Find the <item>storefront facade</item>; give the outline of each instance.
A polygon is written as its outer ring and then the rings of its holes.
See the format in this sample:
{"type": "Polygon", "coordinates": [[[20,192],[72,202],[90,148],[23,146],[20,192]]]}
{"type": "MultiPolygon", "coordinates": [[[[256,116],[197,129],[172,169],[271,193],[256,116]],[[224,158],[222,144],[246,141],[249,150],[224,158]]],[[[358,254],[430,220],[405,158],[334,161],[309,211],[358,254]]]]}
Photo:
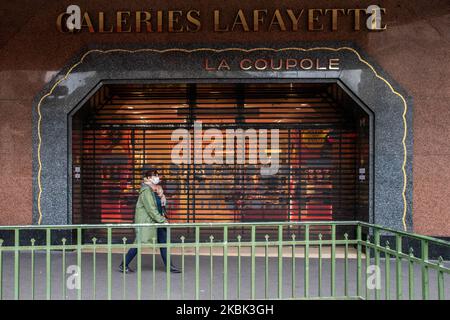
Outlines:
{"type": "Polygon", "coordinates": [[[151,9],[145,2],[128,5],[98,2],[94,5],[76,4],[81,10],[81,31],[66,31],[67,14],[63,15],[70,3],[57,2],[33,9],[12,20],[1,50],[3,112],[2,131],[2,156],[4,181],[15,181],[2,189],[0,224],[56,224],[126,222],[132,219],[133,198],[143,170],[157,166],[166,178],[177,222],[256,221],[361,220],[394,228],[443,237],[449,236],[445,177],[450,173],[445,163],[448,151],[443,138],[449,119],[446,109],[449,81],[446,77],[448,40],[439,30],[445,30],[448,7],[445,3],[432,7],[401,1],[378,3],[380,21],[365,24],[371,16],[355,9],[364,9],[373,3],[334,3],[332,9],[326,1],[309,5],[286,1],[283,6],[231,3],[225,6],[195,2],[173,4],[173,9],[154,2],[151,9]],[[279,148],[270,152],[280,157],[280,167],[272,179],[262,179],[249,164],[172,164],[168,156],[173,148],[170,135],[175,129],[184,129],[194,134],[196,122],[201,122],[204,130],[215,129],[222,133],[230,129],[280,130],[279,148]],[[411,12],[424,14],[423,21],[411,12]]]}

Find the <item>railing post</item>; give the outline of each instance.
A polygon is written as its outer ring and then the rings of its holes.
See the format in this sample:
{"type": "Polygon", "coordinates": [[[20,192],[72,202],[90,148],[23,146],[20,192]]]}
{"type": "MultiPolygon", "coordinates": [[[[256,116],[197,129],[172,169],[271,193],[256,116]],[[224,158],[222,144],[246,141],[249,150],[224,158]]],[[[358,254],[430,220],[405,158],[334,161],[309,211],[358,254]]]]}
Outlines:
{"type": "MultiPolygon", "coordinates": [[[[292,290],[291,294],[292,298],[295,298],[296,296],[296,242],[295,244],[296,236],[294,232],[292,235],[291,234],[293,244],[292,245],[292,254],[291,252],[292,258],[292,276],[291,274],[292,281],[292,285],[291,290],[292,290]]],[[[268,273],[266,277],[267,279],[268,277],[268,273]]]]}
{"type": "Polygon", "coordinates": [[[386,244],[385,249],[386,247],[385,256],[385,300],[390,300],[390,275],[390,254],[387,252],[390,250],[389,241],[386,241],[386,244]]]}
{"type": "Polygon", "coordinates": [[[256,269],[255,256],[255,252],[256,232],[255,227],[253,224],[251,227],[251,299],[255,299],[255,273],[256,269]]]}
{"type": "Polygon", "coordinates": [[[126,262],[127,244],[127,239],[128,238],[124,237],[122,239],[123,244],[122,253],[122,263],[121,263],[123,267],[122,272],[122,294],[123,300],[126,300],[126,262]]]}
{"type": "Polygon", "coordinates": [[[347,298],[348,294],[348,235],[346,232],[344,235],[345,242],[344,257],[344,294],[347,298]]]}
{"type": "MultiPolygon", "coordinates": [[[[142,279],[142,246],[141,237],[138,237],[137,246],[137,262],[136,260],[137,266],[137,280],[136,278],[137,298],[139,300],[141,300],[141,295],[142,289],[141,291],[142,279]]],[[[170,278],[170,271],[169,274],[165,276],[170,278]]],[[[142,234],[142,229],[138,228],[140,229],[140,234],[142,234]]]]}
{"type": "MultiPolygon", "coordinates": [[[[380,250],[379,252],[380,244],[380,233],[378,229],[377,228],[374,232],[374,253],[376,269],[377,271],[380,270],[380,250]]],[[[380,299],[380,291],[382,290],[376,287],[375,290],[375,299],[378,300],[380,299]]]]}
{"type": "Polygon", "coordinates": [[[318,290],[318,296],[321,297],[322,279],[322,241],[323,237],[322,233],[319,233],[318,237],[319,241],[318,250],[318,290]]]}
{"type": "Polygon", "coordinates": [[[79,273],[79,288],[77,288],[77,299],[80,300],[82,299],[82,252],[81,253],[82,246],[82,230],[81,228],[77,228],[77,262],[79,273]]]}
{"type": "Polygon", "coordinates": [[[3,239],[0,239],[0,300],[3,300],[3,257],[2,259],[3,251],[3,239]]]}
{"type": "Polygon", "coordinates": [[[96,300],[96,246],[97,238],[95,237],[92,238],[93,248],[93,256],[92,254],[93,262],[93,277],[92,281],[93,289],[93,299],[96,300]]]}
{"type": "Polygon", "coordinates": [[[415,295],[414,294],[414,264],[413,257],[414,259],[413,249],[411,246],[409,250],[408,269],[408,273],[409,293],[409,299],[412,300],[413,300],[415,295]]]}
{"type": "MultiPolygon", "coordinates": [[[[214,236],[212,235],[211,234],[209,238],[210,240],[210,248],[209,252],[210,256],[210,285],[209,289],[210,293],[210,300],[214,299],[213,298],[213,277],[214,271],[213,252],[213,248],[214,236]]],[[[225,294],[224,292],[224,296],[225,298],[225,294]]],[[[225,283],[224,284],[225,286],[225,283]]]]}
{"type": "Polygon", "coordinates": [[[51,253],[50,249],[51,243],[51,229],[46,229],[46,299],[49,300],[51,299],[51,253]]]}
{"type": "Polygon", "coordinates": [[[237,278],[237,299],[240,299],[241,279],[241,237],[242,239],[241,235],[238,235],[237,238],[238,242],[237,265],[237,269],[238,273],[237,278]]]}
{"type": "Polygon", "coordinates": [[[184,301],[185,297],[185,238],[183,235],[180,237],[181,243],[181,266],[182,268],[181,273],[182,271],[181,278],[181,282],[182,298],[184,301]]]}
{"type": "Polygon", "coordinates": [[[356,278],[357,284],[357,294],[355,294],[359,297],[361,296],[362,276],[362,256],[361,258],[362,252],[362,244],[361,246],[362,238],[362,230],[361,225],[358,224],[357,227],[357,235],[356,233],[357,239],[357,280],[356,278]]]}
{"type": "Polygon", "coordinates": [[[331,297],[335,297],[335,278],[336,272],[335,268],[336,258],[336,225],[332,224],[332,232],[331,239],[332,243],[331,244],[331,278],[330,276],[331,282],[331,297]]]}
{"type": "Polygon", "coordinates": [[[223,229],[223,246],[224,244],[223,251],[223,299],[226,300],[228,299],[228,226],[224,226],[223,229]]]}
{"type": "Polygon", "coordinates": [[[365,256],[366,266],[365,274],[366,272],[365,278],[366,282],[365,287],[365,296],[366,300],[370,298],[370,294],[368,284],[367,282],[368,278],[368,270],[370,266],[371,261],[370,254],[371,256],[370,249],[370,237],[371,236],[367,235],[365,250],[366,258],[365,256]]]}
{"type": "Polygon", "coordinates": [[[31,244],[31,299],[34,300],[35,298],[35,247],[34,249],[35,243],[35,239],[33,238],[30,240],[31,244]]]}
{"type": "Polygon", "coordinates": [[[306,225],[305,226],[305,241],[304,262],[304,295],[307,299],[309,296],[309,233],[310,229],[308,224],[306,225]]]}
{"type": "Polygon", "coordinates": [[[401,300],[403,297],[403,287],[402,268],[402,261],[401,257],[402,251],[402,236],[400,235],[396,235],[396,291],[397,297],[396,295],[397,300],[401,300]]]}
{"type": "Polygon", "coordinates": [[[267,233],[265,236],[265,245],[264,249],[265,255],[265,274],[264,278],[265,290],[264,289],[265,295],[264,294],[266,300],[268,298],[269,288],[269,274],[268,270],[269,266],[268,255],[268,244],[269,236],[267,233]]]}
{"type": "Polygon", "coordinates": [[[157,238],[153,236],[152,241],[152,249],[153,253],[152,258],[152,295],[153,299],[156,299],[156,254],[157,250],[156,245],[157,238]]]}
{"type": "Polygon", "coordinates": [[[112,296],[112,247],[111,249],[112,241],[112,231],[111,227],[108,227],[107,230],[107,291],[108,289],[107,298],[109,300],[111,300],[112,296]]]}
{"type": "Polygon", "coordinates": [[[20,265],[19,238],[19,229],[15,229],[14,232],[14,239],[15,237],[14,246],[15,244],[14,253],[14,300],[18,300],[20,296],[20,265]]]}
{"type": "Polygon", "coordinates": [[[426,264],[428,261],[428,241],[424,240],[421,240],[421,261],[422,281],[422,296],[423,300],[427,300],[429,297],[429,278],[428,267],[426,264]]]}
{"type": "Polygon", "coordinates": [[[195,300],[199,300],[200,285],[199,276],[199,267],[200,269],[199,262],[199,253],[200,233],[200,227],[196,225],[195,230],[195,300]]]}
{"type": "Polygon", "coordinates": [[[62,280],[61,285],[62,283],[62,288],[63,300],[67,299],[66,298],[66,293],[67,289],[66,282],[66,247],[65,247],[67,239],[66,238],[62,238],[61,240],[62,246],[62,280]]]}
{"type": "Polygon", "coordinates": [[[283,265],[283,226],[279,224],[278,229],[278,299],[282,299],[283,281],[283,269],[282,271],[283,265]]]}
{"type": "MultiPolygon", "coordinates": [[[[136,285],[137,289],[137,300],[141,300],[141,291],[142,271],[142,247],[141,236],[140,236],[138,237],[137,238],[137,281],[136,285]]],[[[143,231],[141,227],[137,227],[139,228],[139,234],[142,234],[142,230],[143,231]]]]}
{"type": "Polygon", "coordinates": [[[438,283],[438,298],[439,300],[443,300],[445,299],[445,295],[444,284],[445,283],[444,278],[444,272],[442,271],[443,263],[443,259],[441,255],[438,259],[437,279],[438,283]]]}
{"type": "Polygon", "coordinates": [[[166,273],[166,295],[168,300],[170,300],[171,292],[171,274],[170,270],[171,262],[171,229],[168,225],[167,230],[167,239],[166,243],[167,247],[167,254],[166,273]]]}

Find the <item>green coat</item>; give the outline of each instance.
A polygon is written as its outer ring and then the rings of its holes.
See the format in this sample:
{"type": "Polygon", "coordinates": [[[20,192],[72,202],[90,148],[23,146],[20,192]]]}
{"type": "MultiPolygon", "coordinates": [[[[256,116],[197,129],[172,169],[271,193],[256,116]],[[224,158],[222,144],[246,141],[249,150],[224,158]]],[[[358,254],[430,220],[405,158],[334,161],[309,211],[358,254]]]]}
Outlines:
{"type": "MultiPolygon", "coordinates": [[[[136,205],[134,222],[137,224],[152,223],[164,223],[168,220],[162,215],[158,211],[155,193],[152,191],[148,185],[143,184],[139,192],[139,197],[136,205]]],[[[156,227],[143,227],[139,228],[135,228],[136,236],[135,243],[141,242],[142,243],[153,243],[153,238],[157,239],[156,227]]]]}

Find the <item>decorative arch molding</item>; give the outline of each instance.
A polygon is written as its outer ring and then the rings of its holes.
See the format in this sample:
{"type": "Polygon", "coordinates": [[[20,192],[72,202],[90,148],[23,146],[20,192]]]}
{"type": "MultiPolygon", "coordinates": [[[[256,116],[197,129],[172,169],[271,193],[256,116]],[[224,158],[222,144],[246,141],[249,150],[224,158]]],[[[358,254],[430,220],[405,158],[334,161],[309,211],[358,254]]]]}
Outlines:
{"type": "Polygon", "coordinates": [[[71,224],[71,218],[71,129],[72,115],[105,83],[211,82],[337,82],[370,116],[371,129],[370,146],[370,175],[372,179],[370,186],[369,222],[401,230],[412,230],[412,99],[375,63],[360,50],[350,44],[329,43],[319,46],[298,43],[285,47],[205,47],[192,45],[182,48],[164,47],[88,49],[74,58],[43,90],[35,99],[33,111],[33,224],[71,224]],[[204,62],[206,58],[218,60],[225,59],[236,66],[243,58],[257,59],[261,57],[279,59],[297,59],[306,58],[323,60],[330,58],[339,59],[340,70],[244,70],[237,68],[224,71],[209,71],[205,69],[204,62]]]}

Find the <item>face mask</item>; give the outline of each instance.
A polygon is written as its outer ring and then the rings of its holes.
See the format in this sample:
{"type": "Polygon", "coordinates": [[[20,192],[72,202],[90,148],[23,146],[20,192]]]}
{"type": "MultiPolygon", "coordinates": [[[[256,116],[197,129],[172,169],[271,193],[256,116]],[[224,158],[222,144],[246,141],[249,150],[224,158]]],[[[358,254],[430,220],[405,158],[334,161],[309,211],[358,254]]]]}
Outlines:
{"type": "Polygon", "coordinates": [[[150,181],[154,184],[158,184],[160,182],[160,178],[156,176],[152,176],[154,177],[151,177],[150,181]]]}

